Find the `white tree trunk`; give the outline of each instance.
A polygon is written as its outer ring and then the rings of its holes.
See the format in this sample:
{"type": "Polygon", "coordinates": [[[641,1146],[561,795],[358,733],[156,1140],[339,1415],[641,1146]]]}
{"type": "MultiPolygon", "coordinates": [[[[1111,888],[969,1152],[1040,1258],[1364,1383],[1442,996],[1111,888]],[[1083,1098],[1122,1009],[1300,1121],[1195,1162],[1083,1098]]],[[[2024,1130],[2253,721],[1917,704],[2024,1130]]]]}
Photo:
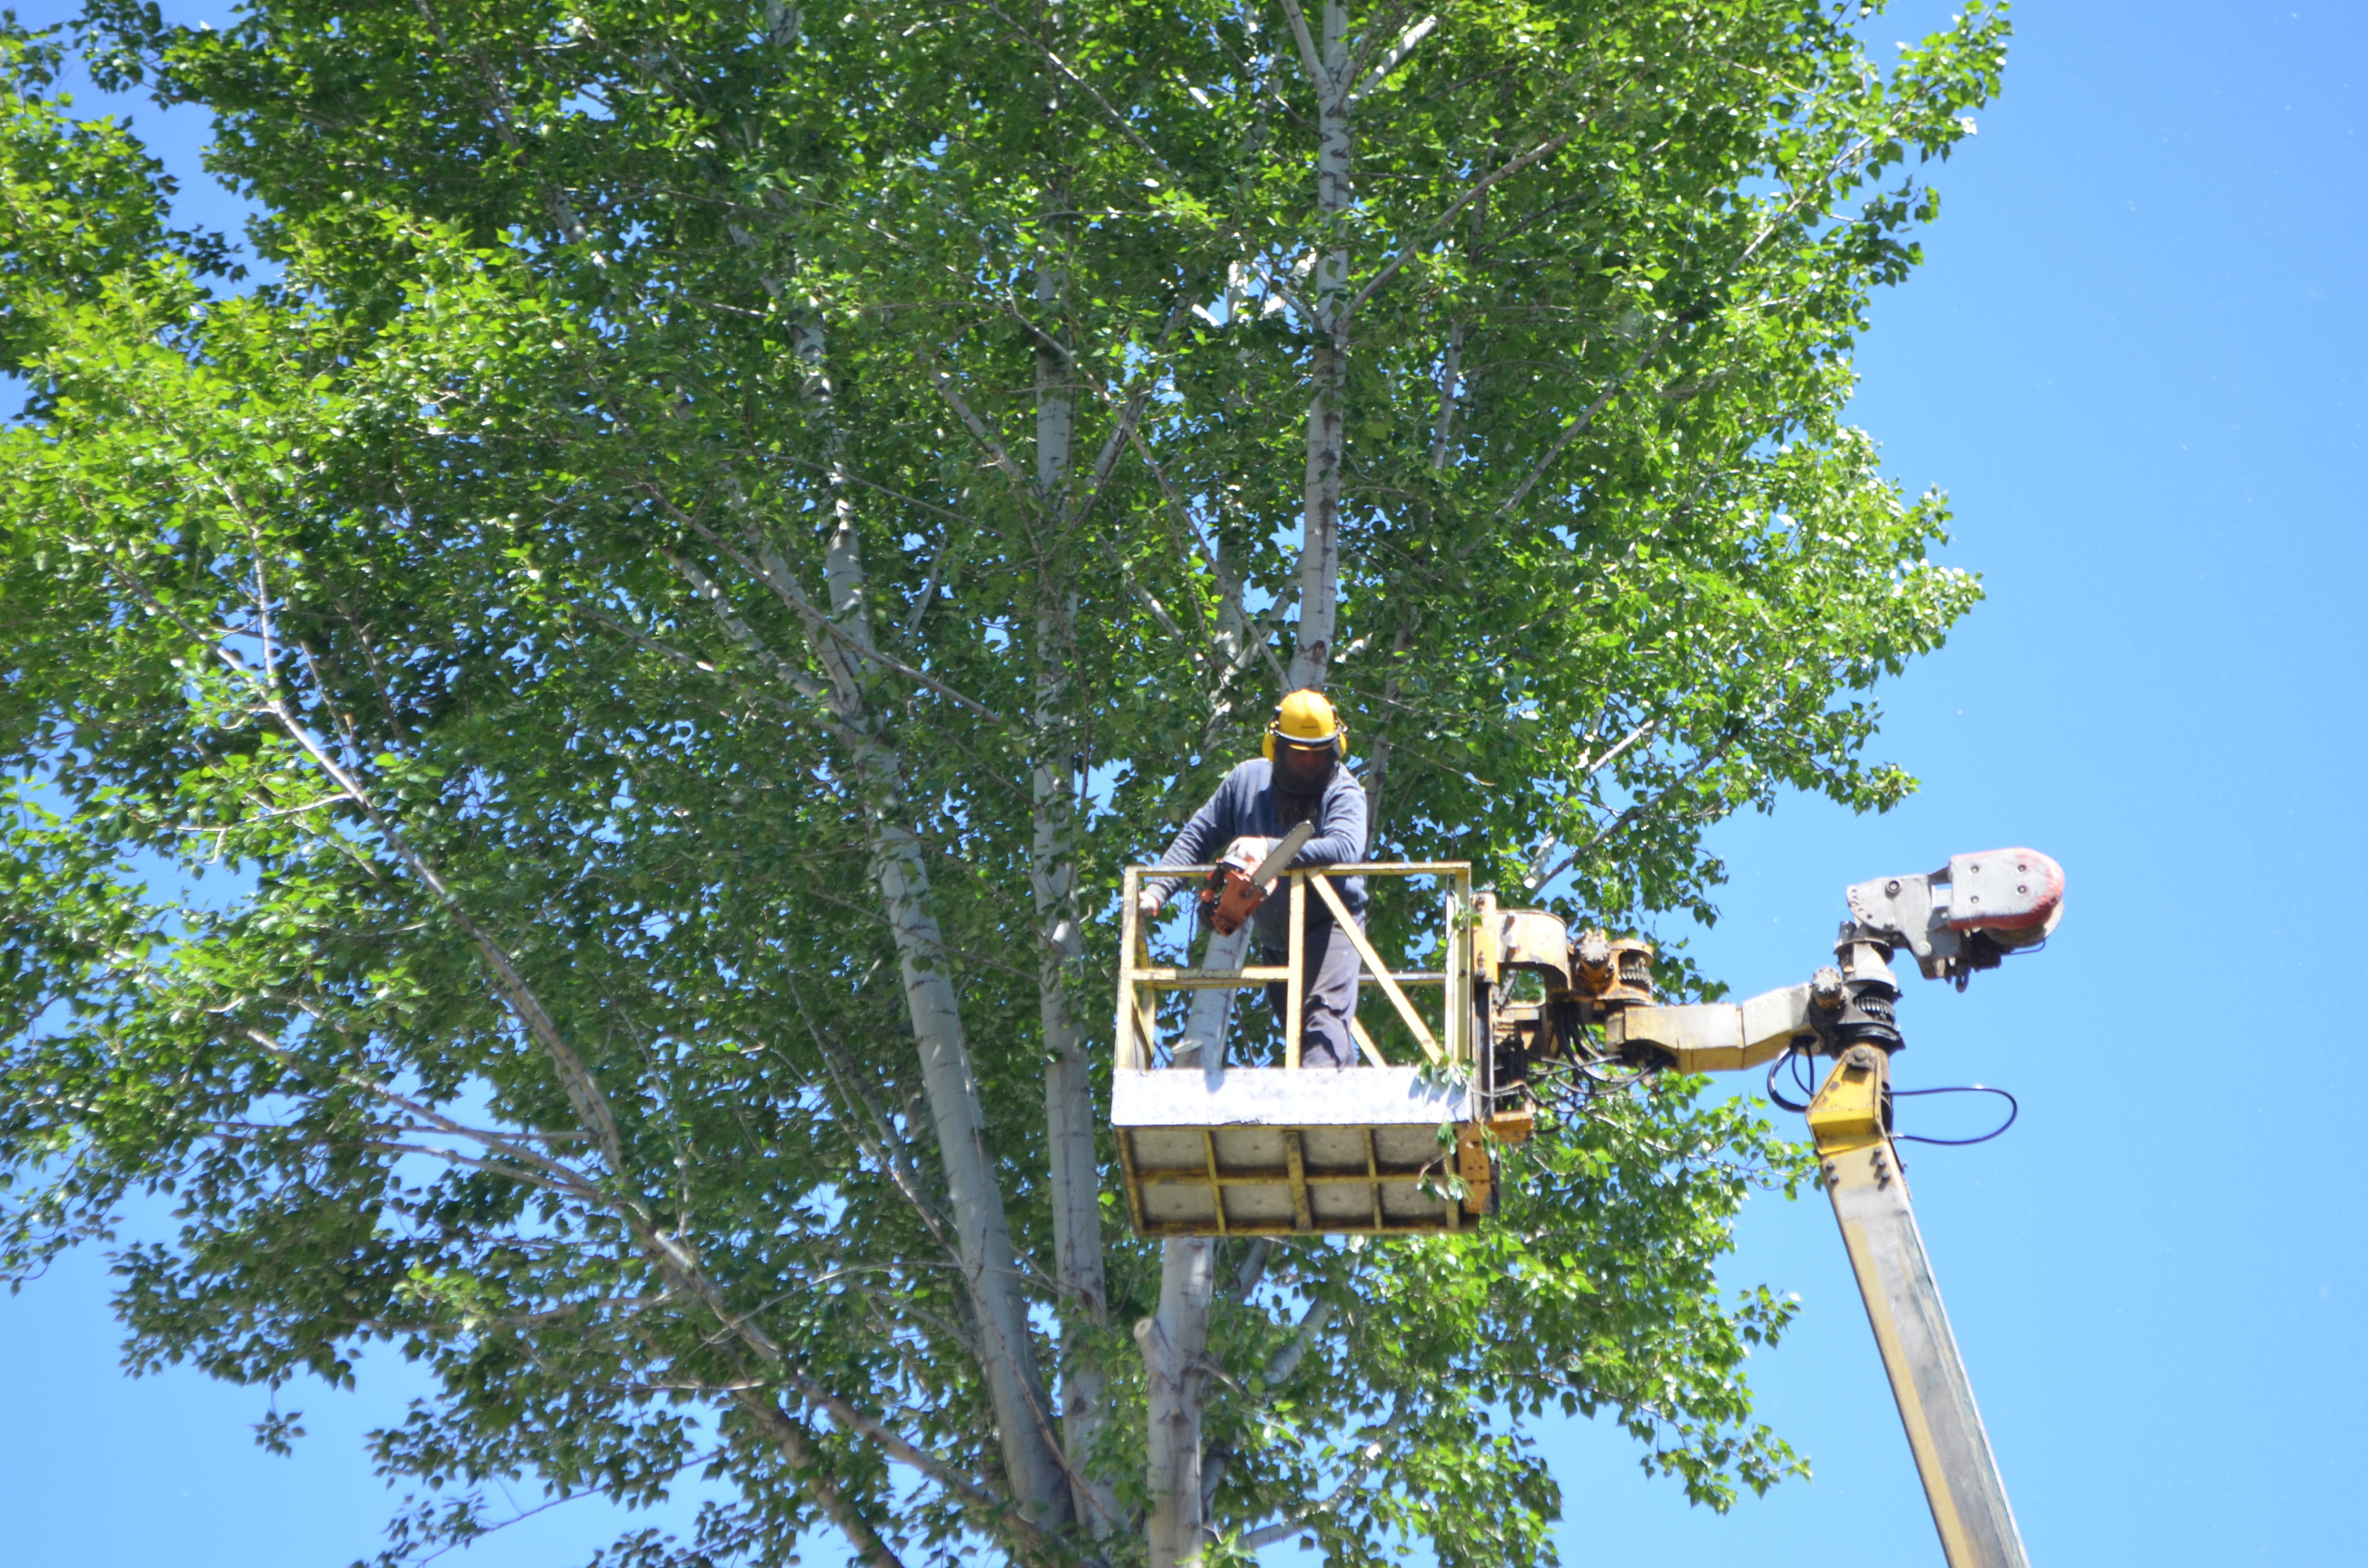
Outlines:
{"type": "Polygon", "coordinates": [[[1206,1351],[1213,1286],[1214,1244],[1211,1239],[1169,1240],[1163,1247],[1160,1302],[1156,1313],[1139,1322],[1134,1332],[1146,1366],[1148,1409],[1148,1479],[1153,1503],[1147,1528],[1148,1568],[1173,1568],[1199,1558],[1206,1538],[1201,1493],[1202,1417],[1210,1378],[1206,1351]]]}
{"type": "MultiPolygon", "coordinates": [[[[1044,1089],[1050,1187],[1056,1278],[1070,1320],[1098,1324],[1106,1320],[1106,1290],[1089,1051],[1072,1010],[1066,983],[1084,951],[1076,905],[1074,763],[1075,594],[1066,580],[1040,584],[1033,723],[1031,884],[1037,925],[1040,1015],[1046,1061],[1044,1089]]],[[[1107,1380],[1097,1352],[1067,1343],[1064,1335],[1059,1401],[1074,1513],[1092,1535],[1106,1535],[1120,1515],[1114,1485],[1090,1472],[1091,1457],[1106,1417],[1107,1380]]],[[[1076,416],[1070,367],[1051,345],[1040,345],[1036,357],[1036,480],[1053,537],[1046,556],[1065,561],[1076,416]]],[[[1045,270],[1037,277],[1037,303],[1048,324],[1056,315],[1063,279],[1045,270]]]]}
{"type": "MultiPolygon", "coordinates": [[[[1170,1053],[1173,1067],[1201,1066],[1213,1073],[1224,1064],[1227,1027],[1236,993],[1229,989],[1208,988],[1192,991],[1184,1028],[1170,1053]]],[[[1235,969],[1246,963],[1253,930],[1247,923],[1229,937],[1212,933],[1204,948],[1201,967],[1211,969],[1235,969]]]]}
{"type": "MultiPolygon", "coordinates": [[[[947,966],[919,837],[904,819],[900,757],[882,738],[864,695],[867,673],[834,639],[818,636],[814,649],[832,678],[832,703],[840,722],[869,739],[853,759],[871,827],[871,869],[894,940],[906,1004],[953,1214],[960,1266],[975,1312],[981,1361],[998,1429],[1000,1451],[1014,1502],[1039,1527],[1058,1524],[1070,1517],[1070,1498],[1053,1437],[1052,1413],[1040,1373],[1007,1217],[984,1135],[984,1119],[952,976],[947,966]]],[[[832,443],[833,528],[824,553],[832,623],[860,654],[874,646],[850,481],[832,443]]],[[[811,391],[827,415],[828,395],[820,329],[808,328],[799,346],[815,372],[811,391]]]]}
{"type": "MultiPolygon", "coordinates": [[[[1324,688],[1337,624],[1347,347],[1343,314],[1350,256],[1338,228],[1351,201],[1350,56],[1346,0],[1324,0],[1319,40],[1305,39],[1318,104],[1317,204],[1325,238],[1314,272],[1314,328],[1296,645],[1283,689],[1324,688]]],[[[1163,1246],[1160,1306],[1133,1331],[1144,1356],[1148,1387],[1149,1568],[1177,1568],[1199,1559],[1207,1539],[1202,1478],[1202,1424],[1211,1375],[1206,1351],[1213,1297],[1214,1241],[1171,1240],[1163,1246]]],[[[1221,1071],[1233,991],[1196,990],[1184,1034],[1170,1056],[1176,1067],[1221,1071]]],[[[1206,969],[1240,966],[1251,935],[1247,926],[1232,938],[1212,937],[1201,962],[1206,969]]],[[[1293,6],[1294,27],[1305,26],[1293,6]]]]}
{"type": "MultiPolygon", "coordinates": [[[[1134,1332],[1145,1366],[1148,1403],[1147,1486],[1154,1504],[1147,1528],[1148,1568],[1174,1568],[1197,1559],[1206,1540],[1205,1501],[1202,1491],[1202,1419],[1210,1377],[1206,1357],[1216,1243],[1207,1237],[1170,1240],[1163,1245],[1161,1299],[1156,1313],[1137,1323],[1134,1332]]],[[[1222,1071],[1226,1057],[1226,1032],[1235,992],[1221,989],[1194,990],[1184,1030],[1171,1051],[1172,1070],[1222,1071]]],[[[1201,956],[1202,968],[1238,968],[1247,957],[1252,933],[1247,924],[1230,937],[1212,934],[1201,956]]]]}
{"type": "MultiPolygon", "coordinates": [[[[901,975],[953,1211],[962,1269],[977,1313],[978,1338],[1008,1477],[1016,1500],[1042,1526],[1069,1517],[1067,1483],[1053,1442],[1052,1410],[1042,1382],[1008,1221],[985,1142],[978,1095],[951,976],[944,964],[940,930],[928,903],[929,890],[918,839],[909,829],[882,816],[875,827],[874,870],[898,949],[901,975]]],[[[867,763],[867,784],[886,784],[867,763]]],[[[893,790],[880,789],[881,796],[894,802],[893,790]]]]}
{"type": "MultiPolygon", "coordinates": [[[[1202,1474],[1202,1424],[1210,1376],[1206,1352],[1212,1310],[1216,1243],[1209,1238],[1173,1239],[1163,1244],[1161,1293],[1156,1313],[1137,1323],[1134,1332],[1145,1366],[1147,1403],[1147,1483],[1153,1505],[1147,1526],[1148,1568],[1176,1568],[1198,1559],[1207,1538],[1202,1474]]],[[[1234,992],[1224,988],[1193,991],[1183,1032],[1171,1051],[1172,1070],[1223,1071],[1234,992]]],[[[1247,924],[1231,936],[1211,935],[1201,956],[1202,968],[1238,968],[1247,958],[1252,933],[1247,924]]]]}
{"type": "Polygon", "coordinates": [[[1287,678],[1287,689],[1324,687],[1335,637],[1338,590],[1338,536],[1342,494],[1347,341],[1342,312],[1349,278],[1349,254],[1338,231],[1352,202],[1352,145],[1348,14],[1345,0],[1324,0],[1317,59],[1313,64],[1318,104],[1317,211],[1326,244],[1315,263],[1310,403],[1305,436],[1306,450],[1297,643],[1287,678]]]}

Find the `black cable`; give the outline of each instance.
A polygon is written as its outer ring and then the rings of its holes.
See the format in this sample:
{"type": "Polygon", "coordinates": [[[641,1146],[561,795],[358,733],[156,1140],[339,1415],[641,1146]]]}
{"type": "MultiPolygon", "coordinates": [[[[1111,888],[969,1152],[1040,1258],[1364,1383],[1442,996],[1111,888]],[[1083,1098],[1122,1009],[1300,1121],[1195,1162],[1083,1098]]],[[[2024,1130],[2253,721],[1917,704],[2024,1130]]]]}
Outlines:
{"type": "MultiPolygon", "coordinates": [[[[1805,1113],[1815,1090],[1801,1075],[1801,1060],[1815,1051],[1804,1051],[1794,1046],[1770,1063],[1764,1086],[1769,1099],[1779,1108],[1796,1113],[1805,1113]],[[1788,1065],[1792,1068],[1794,1085],[1806,1098],[1798,1103],[1787,1098],[1777,1090],[1777,1076],[1788,1065]]],[[[2006,1098],[2009,1108],[2007,1119],[1997,1128],[1977,1137],[1963,1139],[1942,1139],[1895,1131],[1891,1135],[1897,1140],[1942,1146],[1968,1146],[1994,1140],[2010,1128],[2019,1118],[2019,1101],[2009,1091],[1987,1085],[1974,1085],[1889,1091],[1892,1098],[1949,1093],[1985,1093],[2006,1098]]]]}
{"type": "Polygon", "coordinates": [[[1942,1146],[1966,1146],[1987,1142],[2000,1135],[2014,1124],[2019,1116],[2019,1102],[2013,1095],[2001,1088],[1975,1085],[1891,1091],[1894,1097],[1952,1093],[1982,1093],[1998,1096],[2008,1100],[2009,1110],[2006,1120],[1994,1130],[1978,1137],[1963,1139],[1941,1139],[1896,1132],[1892,1135],[1896,1139],[1942,1146]]]}
{"type": "Polygon", "coordinates": [[[1800,1077],[1798,1062],[1803,1053],[1795,1047],[1789,1045],[1785,1054],[1770,1063],[1766,1082],[1766,1093],[1771,1102],[1782,1108],[1796,1113],[1805,1113],[1809,1104],[1806,1099],[1798,1103],[1787,1099],[1775,1089],[1778,1072],[1789,1063],[1793,1065],[1795,1085],[1806,1095],[1813,1096],[1814,1092],[1800,1077]]]}

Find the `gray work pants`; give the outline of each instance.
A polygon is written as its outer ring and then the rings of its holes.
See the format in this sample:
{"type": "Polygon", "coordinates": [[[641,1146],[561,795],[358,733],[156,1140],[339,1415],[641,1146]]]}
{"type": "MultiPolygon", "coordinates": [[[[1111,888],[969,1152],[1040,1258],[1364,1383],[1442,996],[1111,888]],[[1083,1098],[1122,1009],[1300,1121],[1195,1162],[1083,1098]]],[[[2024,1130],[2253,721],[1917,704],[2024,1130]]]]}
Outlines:
{"type": "MultiPolygon", "coordinates": [[[[1350,1068],[1362,1064],[1362,1057],[1348,1024],[1356,1008],[1360,980],[1360,960],[1352,943],[1333,920],[1310,921],[1306,934],[1307,982],[1303,1006],[1302,1066],[1350,1068]]],[[[1265,994],[1279,1024],[1287,1028],[1287,985],[1271,982],[1265,994]]],[[[1261,953],[1260,962],[1278,965],[1287,961],[1287,952],[1268,950],[1261,953]]]]}

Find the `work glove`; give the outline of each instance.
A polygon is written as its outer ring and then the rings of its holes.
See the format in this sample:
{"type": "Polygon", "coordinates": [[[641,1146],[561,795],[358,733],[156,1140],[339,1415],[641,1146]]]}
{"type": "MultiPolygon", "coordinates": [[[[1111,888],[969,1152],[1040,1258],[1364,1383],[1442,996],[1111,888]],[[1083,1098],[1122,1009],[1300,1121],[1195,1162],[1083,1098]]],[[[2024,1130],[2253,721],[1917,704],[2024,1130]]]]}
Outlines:
{"type": "Polygon", "coordinates": [[[1137,909],[1139,919],[1146,924],[1156,921],[1164,906],[1165,896],[1159,890],[1147,888],[1139,892],[1137,899],[1137,909]]]}
{"type": "Polygon", "coordinates": [[[1241,835],[1233,840],[1223,858],[1223,863],[1237,866],[1245,871],[1254,870],[1272,851],[1278,840],[1272,837],[1254,835],[1241,835]]]}

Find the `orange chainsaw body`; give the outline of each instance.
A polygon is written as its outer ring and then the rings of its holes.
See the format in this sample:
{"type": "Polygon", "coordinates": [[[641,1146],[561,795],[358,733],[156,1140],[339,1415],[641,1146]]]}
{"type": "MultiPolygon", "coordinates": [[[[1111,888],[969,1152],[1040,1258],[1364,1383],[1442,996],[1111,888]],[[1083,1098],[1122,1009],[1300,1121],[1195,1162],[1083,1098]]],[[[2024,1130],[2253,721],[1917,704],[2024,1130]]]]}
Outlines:
{"type": "Polygon", "coordinates": [[[1252,918],[1270,891],[1252,881],[1251,869],[1228,863],[1219,865],[1212,872],[1208,882],[1200,896],[1211,925],[1219,935],[1232,936],[1252,918]]]}

